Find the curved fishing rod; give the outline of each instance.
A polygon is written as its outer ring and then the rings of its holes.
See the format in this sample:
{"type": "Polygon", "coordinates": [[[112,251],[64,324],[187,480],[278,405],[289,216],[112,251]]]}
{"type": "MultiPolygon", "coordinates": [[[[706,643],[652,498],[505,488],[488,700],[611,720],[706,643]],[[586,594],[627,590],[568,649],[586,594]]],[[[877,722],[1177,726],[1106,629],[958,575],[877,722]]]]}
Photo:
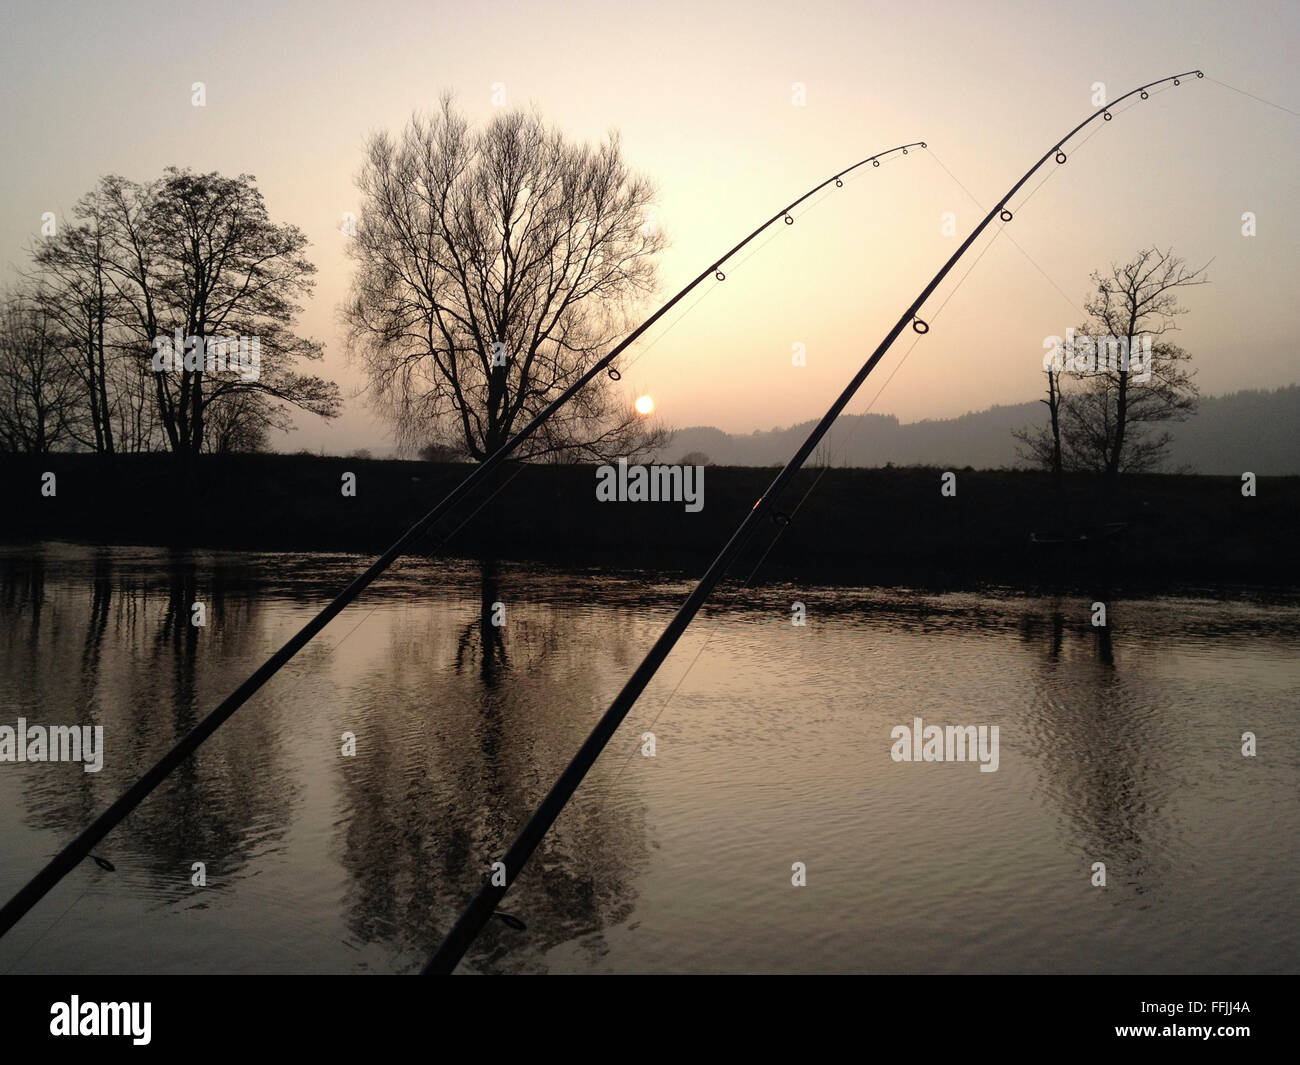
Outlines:
{"type": "MultiPolygon", "coordinates": [[[[505,883],[497,886],[490,879],[471,901],[423,970],[422,975],[449,973],[453,971],[570,798],[760,521],[766,517],[785,525],[790,518],[774,507],[774,500],[800,468],[885,353],[910,322],[917,333],[925,334],[930,326],[916,315],[924,303],[995,216],[1009,222],[1013,214],[1005,208],[1008,201],[1053,154],[1060,165],[1067,161],[1062,147],[1084,127],[1099,117],[1108,122],[1112,117],[1108,108],[1092,114],[1064,136],[1009,189],[907,309],[740,524],[572,759],[502,859],[505,883]]],[[[1176,85],[1189,74],[1204,75],[1198,70],[1153,81],[1118,98],[1110,107],[1139,92],[1144,100],[1148,89],[1169,80],[1176,85]]]]}
{"type": "Polygon", "coordinates": [[[615,382],[621,378],[612,361],[711,274],[720,282],[726,279],[720,267],[779,219],[792,224],[791,211],[832,182],[841,187],[845,175],[869,163],[879,167],[880,159],[913,147],[926,147],[925,142],[913,142],[873,155],[837,172],[783,208],[710,265],[597,362],[525,426],[488,457],[267,660],[67,846],[0,909],[0,938],[19,920],[112,829],[321,630],[377,578],[418,538],[486,479],[568,401],[604,369],[615,382]]]}

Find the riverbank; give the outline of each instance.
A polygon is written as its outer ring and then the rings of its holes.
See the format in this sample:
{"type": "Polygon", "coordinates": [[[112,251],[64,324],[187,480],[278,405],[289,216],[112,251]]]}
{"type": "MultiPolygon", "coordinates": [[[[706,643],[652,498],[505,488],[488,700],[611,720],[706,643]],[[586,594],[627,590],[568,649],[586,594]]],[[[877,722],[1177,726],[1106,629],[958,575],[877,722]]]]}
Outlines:
{"type": "MultiPolygon", "coordinates": [[[[835,469],[803,471],[783,500],[783,509],[798,512],[779,537],[776,524],[764,524],[730,572],[745,578],[768,549],[758,579],[793,578],[848,584],[912,583],[944,587],[990,581],[1039,585],[1115,582],[1155,589],[1236,582],[1290,590],[1300,585],[1300,477],[1261,478],[1254,498],[1242,496],[1239,477],[1148,475],[1126,478],[1108,504],[1100,480],[1083,474],[1067,479],[1063,501],[1047,475],[1034,472],[954,470],[956,495],[943,496],[938,468],[835,469]]],[[[9,503],[0,515],[0,538],[259,550],[379,552],[470,471],[468,466],[294,455],[204,456],[186,470],[169,455],[116,456],[58,455],[0,457],[0,489],[9,503]],[[345,495],[346,473],[355,475],[355,495],[345,495]]],[[[481,494],[436,526],[420,547],[470,557],[699,573],[776,475],[772,468],[706,467],[702,510],[690,513],[682,502],[598,502],[595,467],[522,465],[503,470],[486,502],[481,494]]]]}

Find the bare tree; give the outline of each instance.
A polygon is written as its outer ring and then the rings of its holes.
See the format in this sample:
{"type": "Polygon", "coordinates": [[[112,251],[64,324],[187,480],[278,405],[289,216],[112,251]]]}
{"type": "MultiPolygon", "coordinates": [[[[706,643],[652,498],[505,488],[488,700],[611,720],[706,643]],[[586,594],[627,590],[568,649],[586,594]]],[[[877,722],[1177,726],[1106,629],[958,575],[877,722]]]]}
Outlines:
{"type": "Polygon", "coordinates": [[[1075,465],[1104,472],[1111,481],[1121,472],[1141,472],[1157,468],[1166,456],[1172,435],[1154,430],[1161,423],[1184,420],[1195,408],[1196,389],[1187,351],[1162,338],[1176,328],[1174,318],[1186,311],[1178,305],[1177,289],[1206,283],[1205,267],[1189,271],[1183,259],[1154,247],[1140,251],[1133,260],[1121,266],[1112,264],[1109,276],[1093,273],[1096,293],[1085,305],[1088,333],[1117,338],[1152,337],[1151,363],[1136,377],[1131,366],[1102,367],[1100,357],[1095,371],[1084,375],[1084,389],[1072,399],[1070,423],[1066,435],[1075,465]]]}
{"type": "Polygon", "coordinates": [[[275,413],[266,409],[266,400],[260,393],[243,391],[231,393],[208,405],[204,425],[203,450],[215,454],[267,451],[268,446],[268,425],[275,423],[275,413]]]}
{"type": "Polygon", "coordinates": [[[41,302],[22,294],[9,293],[0,300],[0,450],[38,454],[48,452],[70,434],[80,392],[80,383],[66,354],[67,338],[41,302]]]}
{"type": "Polygon", "coordinates": [[[115,318],[122,331],[121,349],[152,380],[158,420],[173,451],[194,455],[206,449],[205,430],[208,418],[218,417],[228,445],[230,427],[238,424],[246,446],[250,417],[260,418],[262,439],[268,429],[290,427],[290,406],[330,418],[341,408],[337,384],[295,370],[296,360],[321,358],[320,344],[293,334],[292,324],[300,308],[297,300],[312,291],[315,268],[302,253],[308,241],[297,227],[272,223],[253,176],[232,178],[169,168],[159,181],[140,185],[112,175],[78,205],[78,214],[97,220],[115,296],[115,318]],[[178,368],[167,358],[161,371],[153,367],[157,341],[177,337],[193,341],[193,351],[237,338],[256,340],[260,358],[256,373],[217,366],[216,360],[192,359],[178,368]],[[233,408],[225,417],[218,412],[224,404],[233,408]]]}
{"type": "Polygon", "coordinates": [[[110,370],[108,349],[111,345],[112,318],[116,307],[116,297],[107,275],[108,267],[98,203],[88,198],[78,205],[82,223],[68,226],[33,249],[33,257],[37,271],[31,278],[34,296],[66,336],[70,354],[84,390],[89,432],[86,436],[73,431],[82,444],[98,452],[114,452],[113,412],[109,386],[110,370]]]}
{"type": "Polygon", "coordinates": [[[1012,435],[1017,441],[1017,452],[1021,459],[1036,467],[1049,470],[1053,475],[1058,488],[1063,484],[1062,422],[1064,413],[1064,405],[1060,382],[1061,370],[1049,366],[1044,370],[1047,381],[1047,398],[1039,401],[1048,406],[1049,420],[1046,426],[1014,430],[1012,435]]]}
{"type": "MultiPolygon", "coordinates": [[[[412,117],[399,141],[382,132],[371,137],[358,183],[362,196],[361,219],[350,251],[358,267],[344,312],[350,350],[366,372],[371,403],[392,421],[403,450],[434,443],[461,445],[468,457],[482,461],[583,373],[627,327],[626,311],[655,286],[654,258],[666,243],[658,227],[647,220],[654,189],[625,165],[615,133],[597,148],[571,143],[534,114],[502,113],[476,133],[445,96],[434,117],[412,117]]],[[[520,457],[606,458],[647,452],[663,441],[663,430],[638,416],[630,402],[603,377],[593,380],[527,443],[520,457]]]]}
{"type": "Polygon", "coordinates": [[[118,357],[108,363],[108,384],[114,427],[114,448],[121,453],[138,453],[158,450],[165,446],[166,439],[163,433],[155,397],[155,387],[151,375],[139,359],[118,357]]]}
{"type": "Polygon", "coordinates": [[[1062,469],[1085,470],[1105,475],[1112,484],[1119,473],[1153,471],[1165,460],[1173,436],[1160,425],[1183,420],[1195,409],[1197,390],[1188,352],[1164,338],[1176,328],[1174,319],[1186,310],[1178,305],[1177,289],[1206,283],[1205,268],[1190,270],[1181,258],[1155,247],[1143,250],[1125,265],[1112,264],[1109,274],[1092,273],[1095,293],[1085,304],[1087,319],[1075,341],[1084,353],[1081,366],[1065,367],[1077,375],[1079,387],[1063,390],[1060,370],[1047,369],[1049,426],[1015,431],[1021,456],[1037,466],[1058,471],[1062,469]]]}

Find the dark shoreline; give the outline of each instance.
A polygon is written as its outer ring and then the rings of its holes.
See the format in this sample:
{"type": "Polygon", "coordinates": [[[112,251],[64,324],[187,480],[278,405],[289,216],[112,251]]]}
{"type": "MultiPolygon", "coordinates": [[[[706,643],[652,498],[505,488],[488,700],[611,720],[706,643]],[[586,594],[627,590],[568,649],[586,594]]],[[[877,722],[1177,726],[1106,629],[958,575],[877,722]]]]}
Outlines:
{"type": "MultiPolygon", "coordinates": [[[[1238,477],[1148,474],[1125,478],[1109,503],[1100,479],[1080,474],[1067,479],[1064,509],[1049,475],[1034,472],[957,470],[957,496],[940,495],[940,468],[909,468],[803,470],[782,505],[791,512],[818,481],[789,526],[763,525],[729,572],[731,580],[744,580],[764,558],[754,580],[952,588],[989,584],[1045,589],[1108,587],[1148,591],[1247,585],[1263,592],[1292,592],[1300,585],[1300,477],[1259,478],[1256,498],[1243,498],[1238,477]],[[1083,543],[1031,544],[1030,532],[1061,531],[1090,534],[1083,543]]],[[[378,554],[470,470],[465,466],[400,461],[281,455],[204,456],[188,469],[168,455],[119,456],[55,455],[0,457],[0,489],[10,504],[0,514],[0,539],[9,542],[49,539],[93,543],[269,551],[320,551],[378,554]],[[343,472],[356,473],[358,494],[352,499],[341,493],[343,472]],[[56,496],[41,496],[42,474],[56,474],[56,496]]],[[[416,554],[438,547],[448,555],[697,576],[772,480],[773,468],[706,467],[704,509],[689,514],[681,503],[597,502],[594,466],[519,465],[503,470],[492,486],[498,493],[468,502],[424,539],[416,554]]]]}

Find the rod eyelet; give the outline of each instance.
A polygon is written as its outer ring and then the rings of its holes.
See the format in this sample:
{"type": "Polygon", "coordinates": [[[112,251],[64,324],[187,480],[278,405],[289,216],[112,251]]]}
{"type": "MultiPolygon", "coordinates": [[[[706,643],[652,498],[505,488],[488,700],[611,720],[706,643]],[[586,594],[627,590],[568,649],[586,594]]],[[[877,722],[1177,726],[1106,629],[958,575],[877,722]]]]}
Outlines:
{"type": "Polygon", "coordinates": [[[1103,111],[1103,117],[1104,121],[1111,121],[1113,117],[1109,111],[1103,111]]]}
{"type": "Polygon", "coordinates": [[[1177,78],[1173,79],[1173,86],[1178,86],[1181,84],[1180,79],[1177,78]]]}
{"type": "Polygon", "coordinates": [[[907,153],[908,155],[908,148],[903,146],[902,150],[902,154],[906,155],[907,153]]]}
{"type": "Polygon", "coordinates": [[[788,225],[792,225],[794,220],[791,216],[787,214],[784,218],[784,222],[788,225]]]}
{"type": "Polygon", "coordinates": [[[791,516],[782,511],[773,509],[769,515],[774,524],[780,527],[788,526],[791,522],[791,516]]]}
{"type": "Polygon", "coordinates": [[[873,160],[873,166],[875,167],[879,167],[880,163],[878,159],[874,159],[876,160],[873,160]]]}
{"type": "Polygon", "coordinates": [[[726,277],[725,273],[719,269],[715,271],[715,278],[719,281],[725,281],[726,277]]]}
{"type": "Polygon", "coordinates": [[[843,182],[842,180],[837,178],[835,182],[836,187],[841,187],[843,186],[843,182]]]}
{"type": "Polygon", "coordinates": [[[912,323],[912,327],[916,333],[921,334],[928,333],[930,327],[926,322],[918,318],[913,318],[912,323]]]}
{"type": "Polygon", "coordinates": [[[1149,98],[1149,93],[1145,90],[1140,91],[1140,98],[1144,100],[1149,98]]]}
{"type": "Polygon", "coordinates": [[[924,149],[928,147],[926,142],[920,142],[919,146],[923,148],[924,149]]]}
{"type": "Polygon", "coordinates": [[[1004,208],[1000,211],[999,216],[1003,222],[1008,222],[1012,220],[1013,216],[1012,212],[1004,208]]]}
{"type": "Polygon", "coordinates": [[[1068,160],[1066,155],[1063,151],[1057,150],[1055,157],[1056,164],[1063,164],[1068,160]]]}
{"type": "Polygon", "coordinates": [[[612,381],[619,381],[621,378],[621,373],[612,366],[607,368],[607,374],[612,381]]]}
{"type": "Polygon", "coordinates": [[[1196,77],[1199,79],[1204,77],[1203,71],[1198,70],[1197,72],[1196,70],[1196,77]]]}

